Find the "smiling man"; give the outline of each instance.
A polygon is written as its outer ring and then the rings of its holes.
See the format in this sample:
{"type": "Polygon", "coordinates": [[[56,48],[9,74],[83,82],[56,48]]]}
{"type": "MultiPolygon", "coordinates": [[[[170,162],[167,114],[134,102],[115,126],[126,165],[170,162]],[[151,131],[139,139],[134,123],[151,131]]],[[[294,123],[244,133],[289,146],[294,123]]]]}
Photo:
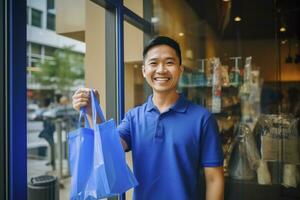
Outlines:
{"type": "MultiPolygon", "coordinates": [[[[143,51],[144,60],[142,72],[144,77],[154,92],[143,105],[134,108],[128,111],[118,128],[122,144],[125,151],[132,151],[134,172],[139,184],[134,190],[134,199],[139,200],[168,200],[172,199],[181,200],[195,200],[200,199],[200,194],[206,192],[206,200],[220,200],[224,198],[223,155],[217,125],[213,115],[204,108],[189,101],[181,94],[177,93],[177,86],[180,76],[184,69],[182,65],[180,48],[177,42],[168,37],[158,36],[149,42],[143,51]],[[206,186],[206,191],[201,191],[199,186],[200,182],[199,173],[202,167],[204,169],[206,186]]],[[[91,118],[91,113],[89,112],[90,100],[88,87],[76,91],[73,97],[73,106],[78,111],[80,107],[87,106],[89,118],[91,118]]]]}

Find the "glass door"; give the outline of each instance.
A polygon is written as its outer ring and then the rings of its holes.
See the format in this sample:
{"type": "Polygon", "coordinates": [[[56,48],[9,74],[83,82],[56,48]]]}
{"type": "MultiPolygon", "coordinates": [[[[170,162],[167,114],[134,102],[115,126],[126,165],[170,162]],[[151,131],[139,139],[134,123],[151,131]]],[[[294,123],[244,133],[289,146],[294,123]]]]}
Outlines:
{"type": "Polygon", "coordinates": [[[217,120],[222,141],[225,158],[224,165],[226,181],[225,188],[225,199],[278,199],[282,196],[289,198],[299,198],[299,181],[296,177],[299,172],[299,113],[298,104],[294,100],[299,102],[300,76],[298,57],[299,37],[299,31],[296,24],[299,23],[299,6],[293,1],[257,1],[253,2],[241,1],[190,1],[174,0],[171,5],[166,1],[153,1],[153,19],[156,34],[171,36],[178,41],[182,49],[183,64],[185,69],[179,84],[179,90],[193,102],[205,107],[212,112],[217,120]]]}

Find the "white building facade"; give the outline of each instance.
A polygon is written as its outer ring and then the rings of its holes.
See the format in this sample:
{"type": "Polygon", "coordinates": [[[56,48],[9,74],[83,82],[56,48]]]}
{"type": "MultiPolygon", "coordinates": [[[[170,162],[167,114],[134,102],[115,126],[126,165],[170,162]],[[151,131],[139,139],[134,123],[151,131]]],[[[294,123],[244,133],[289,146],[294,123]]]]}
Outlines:
{"type": "Polygon", "coordinates": [[[85,55],[85,43],[80,41],[76,40],[60,35],[55,32],[55,19],[56,15],[55,8],[55,0],[28,0],[27,3],[27,69],[28,73],[27,80],[27,89],[40,89],[42,86],[33,82],[31,76],[32,71],[39,70],[36,66],[38,62],[43,62],[48,59],[50,61],[56,49],[67,47],[71,47],[73,52],[85,55]]]}

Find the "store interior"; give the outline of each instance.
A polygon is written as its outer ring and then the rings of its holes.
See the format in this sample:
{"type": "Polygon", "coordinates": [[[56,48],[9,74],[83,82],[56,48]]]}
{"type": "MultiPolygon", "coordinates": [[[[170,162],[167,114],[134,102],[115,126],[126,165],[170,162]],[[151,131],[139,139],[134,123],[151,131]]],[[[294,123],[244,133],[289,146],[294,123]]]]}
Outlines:
{"type": "MultiPolygon", "coordinates": [[[[153,1],[153,15],[152,19],[156,35],[167,35],[176,39],[182,47],[183,64],[185,69],[179,84],[178,91],[183,93],[192,101],[205,107],[215,114],[222,139],[225,158],[224,166],[226,178],[226,199],[253,199],[253,194],[258,199],[277,199],[281,196],[292,199],[300,198],[299,187],[300,142],[299,138],[300,94],[300,63],[299,59],[300,49],[300,7],[298,1],[245,1],[214,1],[206,0],[200,1],[191,0],[187,1],[153,1]]],[[[140,85],[135,91],[143,90],[144,81],[137,81],[140,85]]]]}

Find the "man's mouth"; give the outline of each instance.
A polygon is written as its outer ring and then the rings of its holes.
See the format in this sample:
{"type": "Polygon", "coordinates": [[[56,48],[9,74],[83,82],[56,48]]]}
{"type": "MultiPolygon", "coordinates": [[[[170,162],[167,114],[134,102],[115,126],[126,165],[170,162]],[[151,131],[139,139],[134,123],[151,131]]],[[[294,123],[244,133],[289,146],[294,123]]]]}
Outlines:
{"type": "Polygon", "coordinates": [[[172,78],[166,77],[155,77],[154,79],[155,81],[164,82],[168,81],[172,78]]]}

